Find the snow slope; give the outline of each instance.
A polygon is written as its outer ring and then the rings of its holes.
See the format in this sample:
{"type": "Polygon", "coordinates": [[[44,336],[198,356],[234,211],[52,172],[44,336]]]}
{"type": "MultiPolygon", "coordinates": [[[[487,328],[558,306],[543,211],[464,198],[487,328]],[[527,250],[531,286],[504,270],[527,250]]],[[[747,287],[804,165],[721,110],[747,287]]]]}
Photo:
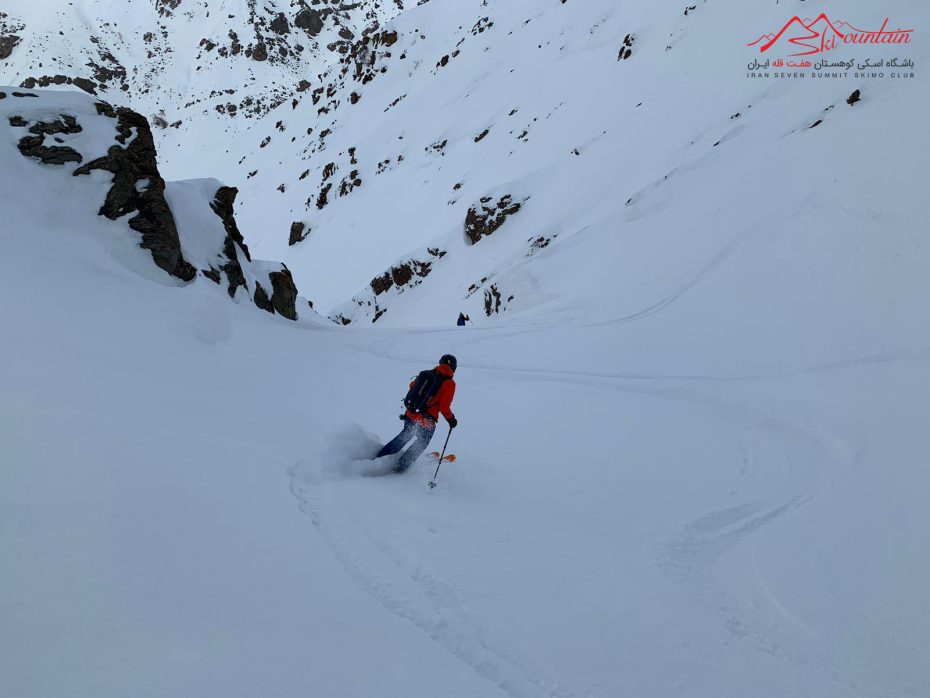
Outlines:
{"type": "MultiPolygon", "coordinates": [[[[830,363],[810,359],[802,341],[771,346],[765,372],[739,374],[734,368],[749,363],[730,341],[704,356],[648,331],[664,322],[673,337],[681,313],[707,314],[728,274],[714,272],[651,320],[575,328],[538,320],[502,330],[360,331],[282,322],[247,305],[236,306],[203,279],[181,293],[116,266],[104,247],[87,243],[97,230],[54,215],[24,216],[7,200],[4,214],[14,224],[0,268],[9,289],[29,289],[29,304],[5,293],[0,329],[7,372],[0,404],[3,451],[0,493],[1,676],[9,695],[447,696],[922,696],[928,684],[926,498],[930,484],[922,455],[930,342],[877,309],[861,308],[860,320],[885,337],[886,352],[835,354],[830,363]],[[433,466],[423,461],[404,478],[359,478],[366,457],[398,426],[393,411],[408,376],[449,349],[460,355],[456,411],[462,423],[450,442],[459,459],[441,470],[439,491],[426,488],[433,466]],[[51,284],[34,283],[38,264],[51,284]]],[[[906,256],[923,260],[921,269],[896,268],[901,278],[928,271],[925,245],[906,256]]],[[[916,300],[888,291],[884,303],[905,306],[916,300]]]]}
{"type": "MultiPolygon", "coordinates": [[[[255,245],[265,256],[283,259],[320,310],[354,321],[413,326],[452,323],[461,309],[478,322],[496,322],[511,313],[561,311],[581,296],[602,299],[592,319],[626,316],[638,310],[629,287],[684,285],[694,269],[713,264],[720,249],[752,248],[774,234],[794,237],[802,247],[844,234],[886,235],[886,219],[913,207],[923,185],[919,159],[889,155],[927,150],[927,133],[891,125],[927,109],[927,77],[919,69],[913,79],[858,77],[784,80],[748,78],[746,65],[760,53],[747,42],[782,25],[793,12],[839,11],[822,3],[752,4],[727,0],[700,2],[693,11],[662,3],[488,1],[434,1],[403,12],[386,27],[399,36],[393,45],[375,52],[374,77],[364,85],[335,73],[322,76],[334,96],[279,109],[253,126],[238,176],[243,181],[242,220],[261,231],[255,245]],[[471,246],[464,233],[470,210],[496,205],[507,195],[522,206],[494,234],[471,246]],[[293,222],[303,226],[304,241],[288,247],[293,222]],[[420,263],[411,280],[402,267],[412,259],[420,263]],[[400,268],[394,285],[375,281],[400,268]],[[862,100],[850,107],[845,100],[858,89],[862,100]]],[[[888,7],[854,1],[841,10],[864,27],[880,26],[886,16],[905,26],[925,26],[927,8],[910,2],[888,7]]],[[[841,49],[830,59],[906,57],[923,64],[928,45],[919,38],[906,47],[841,49]]],[[[785,323],[762,318],[775,337],[783,336],[785,323]]],[[[811,284],[824,275],[810,268],[811,284]]]]}
{"type": "MultiPolygon", "coordinates": [[[[929,136],[904,118],[925,108],[925,82],[745,82],[745,54],[715,41],[746,25],[746,42],[784,22],[791,10],[707,1],[694,12],[601,2],[487,3],[494,26],[471,34],[479,4],[432,1],[401,15],[375,39],[375,66],[391,65],[362,86],[342,74],[325,149],[298,163],[291,121],[241,166],[260,173],[242,183],[238,224],[260,257],[285,259],[303,291],[327,312],[354,294],[363,299],[347,329],[302,310],[298,322],[283,322],[199,274],[185,286],[157,268],[125,222],[96,215],[110,178],[98,169],[85,177],[21,156],[11,116],[27,108],[30,122],[74,112],[85,130],[61,139],[85,153],[106,151],[115,133],[87,98],[64,95],[0,100],[0,279],[0,353],[4,366],[0,418],[0,688],[14,696],[561,696],[919,698],[930,692],[928,476],[924,454],[930,371],[928,208],[919,159],[929,136]],[[448,351],[459,357],[454,464],[443,466],[437,491],[426,488],[435,466],[424,459],[403,477],[369,478],[369,456],[400,427],[395,415],[408,378],[448,351]],[[467,246],[462,237],[467,209],[485,195],[524,203],[493,234],[467,246]],[[413,257],[410,275],[374,325],[365,284],[413,257]],[[340,152],[333,192],[359,162],[361,185],[322,208],[302,208],[340,152]],[[507,308],[465,329],[450,327],[459,308],[478,320],[493,283],[507,308]],[[308,239],[288,247],[288,226],[298,218],[312,226],[308,239]],[[624,89],[604,89],[607,70],[623,71],[624,89]],[[628,32],[635,34],[630,59],[615,60],[628,32]],[[460,55],[435,68],[467,33],[460,55]],[[681,58],[698,52],[709,62],[700,68],[681,58]],[[409,96],[386,113],[380,110],[409,88],[409,96]],[[536,117],[528,144],[515,141],[536,117]],[[388,154],[395,169],[373,174],[388,154]],[[859,87],[861,103],[844,102],[859,87]]],[[[184,255],[199,269],[211,268],[224,233],[208,205],[215,181],[167,184],[184,255]]],[[[927,11],[902,2],[893,9],[918,26],[927,11]]],[[[303,134],[322,103],[293,110],[303,134]]],[[[858,9],[865,25],[885,11],[855,4],[858,9]]],[[[327,124],[313,120],[315,143],[327,124]]]]}

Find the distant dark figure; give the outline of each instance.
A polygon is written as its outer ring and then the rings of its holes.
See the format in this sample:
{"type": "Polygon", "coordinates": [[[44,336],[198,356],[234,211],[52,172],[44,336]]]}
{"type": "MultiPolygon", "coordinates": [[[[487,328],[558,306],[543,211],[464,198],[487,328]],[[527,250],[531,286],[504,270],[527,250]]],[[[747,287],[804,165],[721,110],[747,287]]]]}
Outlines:
{"type": "Polygon", "coordinates": [[[457,322],[457,326],[465,326],[466,322],[470,322],[469,316],[464,314],[460,312],[457,322]]]}
{"type": "Polygon", "coordinates": [[[448,354],[442,356],[437,366],[430,371],[423,371],[410,385],[410,391],[405,399],[406,412],[403,416],[404,425],[402,431],[379,451],[377,458],[398,453],[412,440],[412,445],[401,455],[393,469],[394,473],[403,473],[420,457],[427,447],[433,435],[440,414],[446,418],[451,430],[457,426],[457,421],[451,410],[451,406],[455,391],[454,373],[457,367],[456,357],[448,354]]]}

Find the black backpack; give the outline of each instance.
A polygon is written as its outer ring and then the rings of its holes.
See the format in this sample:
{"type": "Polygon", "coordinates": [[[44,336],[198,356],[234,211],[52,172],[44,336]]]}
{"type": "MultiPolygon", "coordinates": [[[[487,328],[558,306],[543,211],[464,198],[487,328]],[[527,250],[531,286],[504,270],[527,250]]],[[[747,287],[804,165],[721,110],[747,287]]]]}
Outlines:
{"type": "Polygon", "coordinates": [[[446,378],[434,369],[420,371],[403,401],[405,407],[411,412],[417,414],[426,414],[429,401],[436,395],[446,378]]]}

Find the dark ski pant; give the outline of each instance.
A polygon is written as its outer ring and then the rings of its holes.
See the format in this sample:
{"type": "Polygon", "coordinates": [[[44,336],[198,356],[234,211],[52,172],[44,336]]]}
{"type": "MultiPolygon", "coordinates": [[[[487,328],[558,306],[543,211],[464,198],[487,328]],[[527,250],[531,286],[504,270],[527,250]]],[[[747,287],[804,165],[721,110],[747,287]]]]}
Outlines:
{"type": "Polygon", "coordinates": [[[381,449],[377,455],[378,458],[400,452],[408,442],[413,441],[409,448],[402,454],[393,470],[398,473],[403,473],[421,456],[428,446],[435,431],[435,426],[425,427],[405,417],[403,430],[392,440],[381,449]]]}

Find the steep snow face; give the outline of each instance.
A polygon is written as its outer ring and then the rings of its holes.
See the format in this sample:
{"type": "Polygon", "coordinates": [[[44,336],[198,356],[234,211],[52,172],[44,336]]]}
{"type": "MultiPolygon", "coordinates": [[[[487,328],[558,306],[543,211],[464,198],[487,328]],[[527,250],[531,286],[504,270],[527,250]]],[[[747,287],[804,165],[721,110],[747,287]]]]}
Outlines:
{"type": "MultiPolygon", "coordinates": [[[[691,7],[654,3],[435,0],[404,12],[388,25],[392,43],[370,43],[359,71],[330,71],[296,109],[282,106],[252,128],[239,175],[243,183],[242,218],[261,234],[255,243],[264,255],[285,259],[316,306],[343,322],[424,325],[452,323],[461,309],[479,323],[527,313],[558,312],[585,296],[586,321],[632,315],[631,288],[689,287],[694,271],[775,256],[783,262],[771,284],[786,286],[779,307],[759,317],[743,291],[731,290],[747,304],[739,320],[778,328],[763,334],[768,342],[783,335],[800,299],[823,298],[822,285],[836,283],[840,296],[867,304],[884,282],[860,270],[897,253],[889,236],[916,235],[925,214],[919,158],[904,158],[887,171],[888,152],[921,152],[929,146],[927,132],[891,127],[905,113],[923,113],[929,92],[924,70],[909,78],[852,69],[839,78],[751,78],[747,66],[754,58],[788,58],[777,47],[762,56],[752,40],[785,24],[794,11],[816,15],[821,5],[791,3],[752,7],[734,0],[710,0],[691,7]],[[808,260],[834,246],[841,259],[847,245],[861,256],[844,270],[822,275],[808,260]]],[[[923,63],[930,45],[918,36],[906,46],[846,46],[829,55],[832,61],[900,58],[923,63]]],[[[843,16],[863,27],[880,27],[888,11],[871,3],[844,4],[843,16]]],[[[921,27],[929,17],[926,6],[898,7],[891,23],[921,27]]],[[[674,301],[655,295],[657,307],[674,301]]]]}
{"type": "MultiPolygon", "coordinates": [[[[280,320],[200,275],[185,285],[156,266],[125,220],[96,215],[113,177],[101,169],[75,178],[76,163],[42,164],[16,147],[29,127],[0,128],[0,366],[0,653],[3,694],[26,698],[397,696],[416,698],[718,697],[923,698],[930,683],[930,559],[926,554],[930,476],[925,457],[930,373],[930,327],[925,321],[930,263],[925,216],[904,209],[842,214],[849,229],[784,234],[790,216],[736,240],[719,240],[710,260],[669,275],[659,254],[608,288],[583,287],[559,300],[560,313],[515,313],[507,324],[418,330],[280,320]],[[402,477],[365,478],[378,447],[395,434],[407,379],[448,351],[458,356],[453,463],[443,464],[437,490],[426,487],[436,465],[424,458],[402,477]],[[615,287],[623,297],[605,307],[615,287]]],[[[120,145],[113,122],[82,95],[15,97],[4,87],[0,118],[49,123],[70,115],[84,130],[46,134],[49,144],[89,155],[120,145]]],[[[221,262],[213,181],[165,185],[186,259],[201,269],[221,262]]],[[[557,255],[542,247],[536,258],[579,278],[593,261],[577,239],[557,255]]],[[[499,238],[510,221],[475,246],[499,238]]]]}
{"type": "MultiPolygon", "coordinates": [[[[118,109],[81,93],[37,91],[0,87],[0,154],[3,164],[0,187],[4,202],[5,230],[14,233],[39,224],[51,210],[78,230],[70,244],[104,245],[133,272],[162,284],[186,284],[203,279],[225,288],[230,298],[244,295],[264,310],[297,320],[298,295],[289,270],[279,263],[253,261],[232,212],[237,191],[214,180],[166,183],[161,177],[150,127],[142,116],[126,108],[118,109]]],[[[311,315],[305,301],[298,302],[311,315]]]]}
{"type": "Polygon", "coordinates": [[[116,103],[126,103],[152,120],[163,153],[167,153],[165,168],[169,177],[204,177],[239,157],[228,146],[249,121],[262,117],[275,107],[301,97],[317,80],[317,75],[328,64],[345,55],[356,38],[400,10],[401,2],[322,4],[300,0],[132,0],[106,4],[90,0],[50,3],[13,0],[4,4],[0,20],[5,41],[0,48],[0,82],[34,87],[59,86],[84,89],[116,103]]]}

